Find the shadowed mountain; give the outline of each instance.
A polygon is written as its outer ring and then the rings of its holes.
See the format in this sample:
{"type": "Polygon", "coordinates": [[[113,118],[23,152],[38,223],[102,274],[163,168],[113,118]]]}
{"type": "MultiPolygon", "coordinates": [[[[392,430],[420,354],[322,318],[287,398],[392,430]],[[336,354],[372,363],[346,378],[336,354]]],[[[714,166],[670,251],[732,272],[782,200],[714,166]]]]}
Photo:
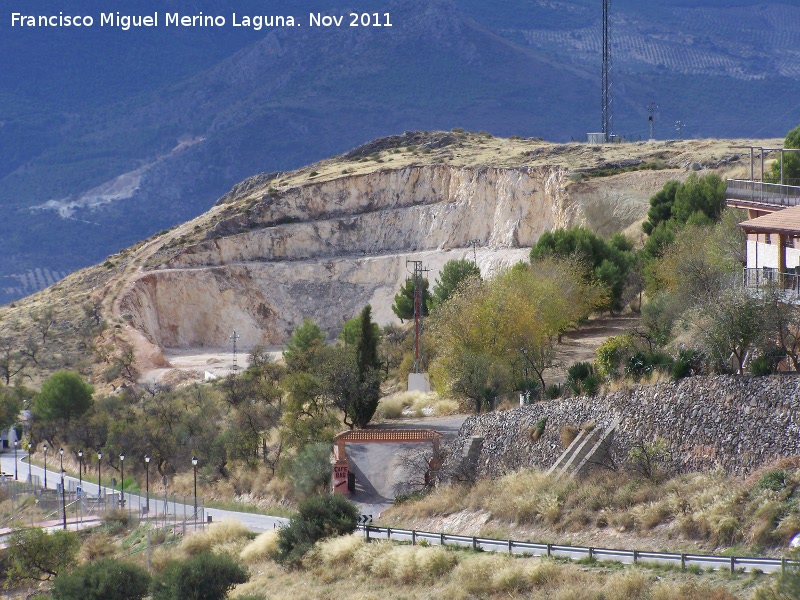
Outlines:
{"type": "MultiPolygon", "coordinates": [[[[0,303],[36,290],[35,268],[57,274],[90,264],[138,240],[200,214],[237,181],[258,172],[287,170],[351,148],[370,138],[409,130],[462,128],[567,141],[599,128],[599,68],[594,58],[600,11],[590,2],[527,2],[507,0],[490,9],[473,0],[394,1],[376,8],[374,1],[352,0],[348,8],[324,11],[330,2],[283,2],[279,10],[296,17],[301,27],[255,31],[245,28],[158,28],[127,31],[103,29],[38,31],[4,30],[0,47],[10,59],[0,78],[0,202],[7,216],[0,224],[0,303]],[[308,13],[344,14],[361,9],[391,13],[392,28],[308,28],[308,13]]],[[[775,114],[763,135],[782,135],[793,117],[778,108],[796,85],[791,52],[769,76],[752,68],[759,60],[744,61],[760,38],[742,36],[740,46],[719,49],[734,66],[716,69],[711,47],[737,34],[736,23],[757,33],[752,11],[730,9],[722,0],[697,1],[705,9],[692,9],[698,28],[724,14],[730,17],[700,41],[662,40],[671,25],[684,23],[684,9],[657,9],[664,22],[646,28],[641,4],[619,0],[614,24],[620,38],[615,81],[618,130],[640,136],[649,100],[659,101],[658,124],[684,120],[690,135],[747,135],[766,121],[752,116],[775,114]],[[658,62],[621,41],[636,38],[636,44],[675,58],[658,62]],[[681,68],[682,48],[692,57],[694,67],[681,68]]],[[[270,10],[252,0],[194,5],[191,13],[230,15],[231,10],[256,14],[270,10]]],[[[185,2],[137,2],[137,14],[189,10],[185,2]]],[[[795,39],[788,32],[764,37],[763,52],[783,49],[795,39]]],[[[70,10],[96,15],[108,7],[94,0],[78,0],[70,10]]],[[[773,22],[793,15],[791,6],[770,2],[773,22]]]]}

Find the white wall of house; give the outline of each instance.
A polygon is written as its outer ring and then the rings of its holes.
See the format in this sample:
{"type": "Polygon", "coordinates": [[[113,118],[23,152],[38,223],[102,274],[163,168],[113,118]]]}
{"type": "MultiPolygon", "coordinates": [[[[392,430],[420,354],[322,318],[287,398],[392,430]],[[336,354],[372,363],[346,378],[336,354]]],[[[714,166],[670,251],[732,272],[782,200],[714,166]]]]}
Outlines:
{"type": "MultiPolygon", "coordinates": [[[[768,244],[749,239],[747,241],[747,268],[760,268],[765,267],[778,269],[778,246],[774,244],[768,244]]],[[[800,249],[786,247],[786,265],[787,269],[792,269],[797,266],[800,266],[800,249]]]]}

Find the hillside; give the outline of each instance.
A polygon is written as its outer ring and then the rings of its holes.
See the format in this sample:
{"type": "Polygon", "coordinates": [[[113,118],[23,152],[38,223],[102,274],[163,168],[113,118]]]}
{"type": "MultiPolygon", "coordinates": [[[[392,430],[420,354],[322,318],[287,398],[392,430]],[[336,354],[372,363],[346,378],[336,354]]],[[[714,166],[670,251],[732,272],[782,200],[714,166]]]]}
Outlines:
{"type": "MultiPolygon", "coordinates": [[[[584,0],[557,2],[506,0],[492,10],[473,0],[397,1],[385,2],[394,22],[392,29],[260,30],[217,29],[132,31],[88,30],[79,33],[11,30],[1,21],[0,48],[9,65],[0,75],[0,203],[7,216],[0,225],[0,304],[26,295],[143,238],[202,214],[236,182],[256,172],[286,170],[344,151],[366,139],[408,129],[448,129],[458,126],[500,135],[540,136],[552,140],[581,139],[599,123],[599,7],[584,0]]],[[[685,137],[783,135],[799,116],[789,102],[797,86],[797,6],[777,1],[763,3],[704,0],[664,5],[653,1],[613,3],[615,130],[635,140],[647,137],[647,104],[656,101],[656,138],[673,138],[675,120],[686,122],[685,137]]],[[[285,11],[344,11],[332,2],[286,0],[285,11]]],[[[263,11],[263,2],[217,2],[215,10],[263,11]]],[[[73,10],[94,13],[105,5],[94,0],[72,2],[73,10]]],[[[164,9],[164,2],[137,2],[140,12],[164,9]]],[[[374,2],[352,0],[346,10],[374,9],[374,2]]],[[[172,0],[168,9],[192,11],[194,4],[172,0]]]]}
{"type": "Polygon", "coordinates": [[[290,172],[258,175],[237,185],[206,214],[108,257],[104,264],[75,273],[57,285],[3,309],[4,335],[16,349],[40,335],[42,315],[49,314],[54,327],[44,337],[59,348],[59,356],[28,367],[41,373],[62,366],[100,373],[113,357],[130,353],[140,374],[156,367],[168,367],[164,350],[225,351],[234,328],[239,334],[242,351],[256,344],[280,345],[303,317],[311,317],[333,336],[344,322],[369,302],[379,324],[396,320],[390,309],[393,296],[408,274],[406,260],[422,260],[433,281],[446,260],[475,255],[483,273],[527,258],[528,250],[543,230],[582,224],[606,236],[630,226],[635,231],[647,210],[649,197],[671,178],[684,179],[692,165],[734,173],[747,169],[735,148],[744,141],[693,141],[600,146],[580,144],[557,145],[536,140],[508,139],[457,132],[413,132],[380,139],[342,155],[290,172]],[[111,327],[101,332],[103,319],[111,327]]]}

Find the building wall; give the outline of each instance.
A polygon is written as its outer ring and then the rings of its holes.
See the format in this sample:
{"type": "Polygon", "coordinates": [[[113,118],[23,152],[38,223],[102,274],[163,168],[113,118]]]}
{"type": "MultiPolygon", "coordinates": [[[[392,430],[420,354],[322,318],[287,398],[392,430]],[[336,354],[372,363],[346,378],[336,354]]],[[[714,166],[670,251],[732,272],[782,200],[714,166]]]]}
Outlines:
{"type": "MultiPolygon", "coordinates": [[[[765,267],[778,269],[778,248],[777,244],[768,244],[763,241],[765,237],[762,235],[758,237],[761,241],[756,242],[753,236],[749,236],[747,243],[747,268],[760,268],[765,267]]],[[[800,250],[790,247],[786,247],[786,266],[788,270],[800,265],[800,250]]]]}

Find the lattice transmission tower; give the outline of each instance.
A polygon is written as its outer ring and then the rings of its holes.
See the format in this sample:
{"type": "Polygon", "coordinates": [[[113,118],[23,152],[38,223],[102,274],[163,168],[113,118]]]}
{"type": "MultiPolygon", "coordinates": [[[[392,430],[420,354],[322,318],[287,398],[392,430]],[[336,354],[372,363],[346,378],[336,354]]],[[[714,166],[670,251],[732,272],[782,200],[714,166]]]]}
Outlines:
{"type": "Polygon", "coordinates": [[[610,0],[603,0],[602,33],[602,78],[601,82],[602,92],[602,127],[601,131],[604,135],[604,141],[609,142],[613,140],[613,128],[611,70],[611,55],[610,50],[609,27],[610,0]]]}

